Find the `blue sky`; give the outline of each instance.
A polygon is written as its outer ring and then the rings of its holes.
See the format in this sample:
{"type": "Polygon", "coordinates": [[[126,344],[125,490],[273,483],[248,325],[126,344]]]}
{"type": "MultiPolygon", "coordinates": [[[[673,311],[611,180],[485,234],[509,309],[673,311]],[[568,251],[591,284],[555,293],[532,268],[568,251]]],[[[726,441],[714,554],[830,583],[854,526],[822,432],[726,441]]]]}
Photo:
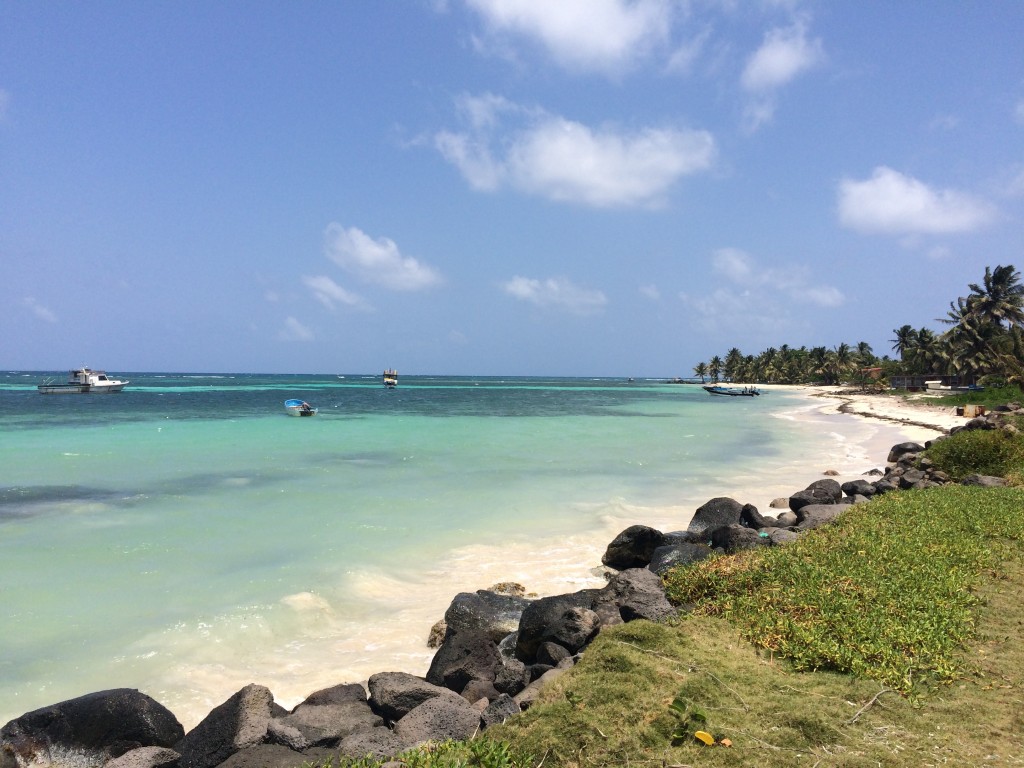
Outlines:
{"type": "Polygon", "coordinates": [[[57,370],[85,364],[113,371],[373,373],[390,366],[411,374],[675,376],[734,346],[751,355],[770,347],[869,342],[879,354],[891,351],[892,329],[905,324],[942,330],[936,319],[992,265],[1024,263],[1024,4],[1017,0],[862,2],[695,0],[353,0],[342,2],[6,2],[0,12],[0,368],[57,370]]]}

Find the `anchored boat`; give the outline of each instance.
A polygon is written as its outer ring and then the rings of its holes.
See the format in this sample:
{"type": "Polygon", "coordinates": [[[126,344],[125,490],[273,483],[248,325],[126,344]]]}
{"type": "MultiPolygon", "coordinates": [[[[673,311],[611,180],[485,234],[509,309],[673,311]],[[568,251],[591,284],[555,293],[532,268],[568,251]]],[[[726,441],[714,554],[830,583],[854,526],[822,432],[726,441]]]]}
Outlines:
{"type": "Polygon", "coordinates": [[[315,416],[318,412],[318,408],[314,408],[306,402],[300,399],[289,399],[284,402],[286,412],[291,416],[306,417],[315,416]]]}
{"type": "Polygon", "coordinates": [[[398,372],[394,369],[386,369],[383,373],[383,377],[382,377],[384,386],[388,388],[396,388],[398,381],[398,372]]]}
{"type": "Polygon", "coordinates": [[[121,392],[130,382],[126,380],[110,379],[104,371],[84,367],[69,372],[69,380],[64,383],[55,383],[50,380],[46,380],[37,387],[38,392],[44,394],[99,394],[121,392]]]}

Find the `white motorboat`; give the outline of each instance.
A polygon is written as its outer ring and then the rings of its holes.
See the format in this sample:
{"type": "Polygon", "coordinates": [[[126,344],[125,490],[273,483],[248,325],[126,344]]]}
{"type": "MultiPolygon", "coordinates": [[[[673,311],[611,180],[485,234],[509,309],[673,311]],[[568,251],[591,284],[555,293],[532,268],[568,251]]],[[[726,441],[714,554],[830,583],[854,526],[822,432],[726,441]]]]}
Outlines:
{"type": "Polygon", "coordinates": [[[121,392],[130,382],[126,380],[110,379],[104,371],[84,367],[69,372],[69,380],[64,383],[56,383],[46,379],[37,388],[38,392],[45,394],[65,394],[69,393],[86,394],[100,394],[121,392]]]}

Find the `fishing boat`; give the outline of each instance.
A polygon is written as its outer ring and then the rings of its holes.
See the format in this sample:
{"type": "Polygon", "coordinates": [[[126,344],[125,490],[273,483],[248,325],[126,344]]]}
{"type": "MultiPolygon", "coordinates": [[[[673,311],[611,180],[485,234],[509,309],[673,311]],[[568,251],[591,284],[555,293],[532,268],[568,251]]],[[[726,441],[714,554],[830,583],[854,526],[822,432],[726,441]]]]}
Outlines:
{"type": "Polygon", "coordinates": [[[396,388],[398,381],[398,372],[394,369],[386,369],[383,373],[382,377],[384,386],[388,388],[396,388]]]}
{"type": "Polygon", "coordinates": [[[311,406],[306,402],[300,399],[289,399],[284,402],[285,409],[288,414],[292,416],[303,417],[309,417],[318,414],[318,409],[311,406]]]}
{"type": "Polygon", "coordinates": [[[726,387],[718,385],[701,387],[710,394],[736,397],[737,396],[753,397],[761,394],[756,387],[745,387],[741,388],[733,387],[726,387]]]}
{"type": "Polygon", "coordinates": [[[84,367],[70,371],[68,381],[59,384],[48,379],[37,386],[38,392],[44,394],[103,394],[120,392],[131,382],[108,378],[104,371],[84,367]]]}

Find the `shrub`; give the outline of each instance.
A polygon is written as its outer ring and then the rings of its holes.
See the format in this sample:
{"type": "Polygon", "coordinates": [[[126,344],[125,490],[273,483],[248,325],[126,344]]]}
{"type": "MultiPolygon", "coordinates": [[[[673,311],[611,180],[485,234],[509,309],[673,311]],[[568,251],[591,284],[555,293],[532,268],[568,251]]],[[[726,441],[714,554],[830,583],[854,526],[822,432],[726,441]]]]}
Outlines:
{"type": "Polygon", "coordinates": [[[923,453],[934,463],[936,468],[946,473],[954,480],[959,481],[971,474],[978,474],[1005,477],[1024,475],[1024,436],[1012,434],[1003,430],[964,430],[934,444],[923,453]]]}

